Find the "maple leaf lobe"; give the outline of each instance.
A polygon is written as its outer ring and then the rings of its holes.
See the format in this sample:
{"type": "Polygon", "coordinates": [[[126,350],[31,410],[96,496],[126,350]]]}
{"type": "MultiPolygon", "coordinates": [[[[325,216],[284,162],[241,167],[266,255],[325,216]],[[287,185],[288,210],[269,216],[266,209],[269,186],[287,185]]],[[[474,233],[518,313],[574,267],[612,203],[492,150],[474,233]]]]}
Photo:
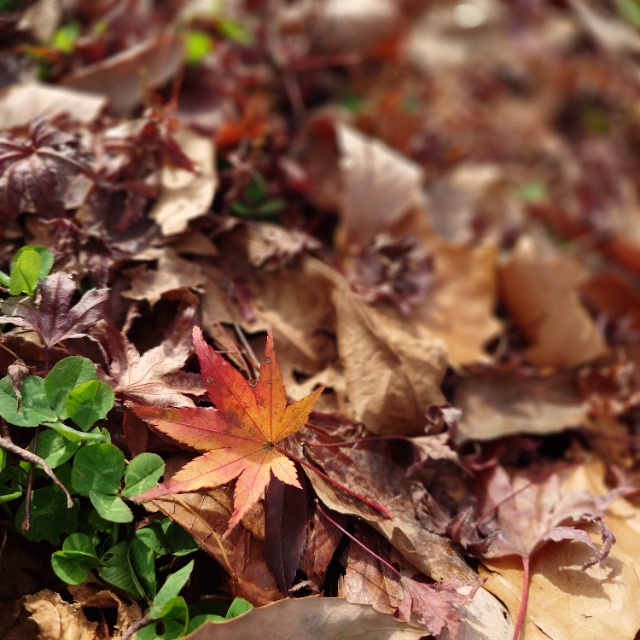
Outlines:
{"type": "Polygon", "coordinates": [[[227,534],[262,496],[273,475],[286,484],[301,488],[294,464],[276,444],[304,426],[315,403],[323,389],[318,389],[301,400],[288,404],[281,370],[277,362],[272,331],[268,332],[264,358],[255,388],[228,362],[205,342],[200,327],[193,327],[193,339],[207,393],[215,408],[187,407],[171,408],[132,406],[134,413],[162,433],[181,443],[205,452],[186,465],[171,478],[154,489],[136,497],[137,502],[161,497],[170,493],[180,493],[215,487],[235,479],[234,506],[227,534]]]}

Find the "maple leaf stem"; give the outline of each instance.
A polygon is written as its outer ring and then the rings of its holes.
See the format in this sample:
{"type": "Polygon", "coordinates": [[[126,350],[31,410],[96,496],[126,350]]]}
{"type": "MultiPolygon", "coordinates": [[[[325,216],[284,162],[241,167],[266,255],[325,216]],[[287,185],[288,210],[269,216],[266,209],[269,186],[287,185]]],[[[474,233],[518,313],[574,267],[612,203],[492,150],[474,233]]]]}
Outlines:
{"type": "Polygon", "coordinates": [[[530,557],[528,556],[522,558],[522,562],[524,574],[524,581],[523,588],[519,610],[514,629],[514,632],[512,640],[517,640],[519,639],[527,608],[529,594],[530,580],[530,557]]]}
{"type": "Polygon", "coordinates": [[[296,456],[292,453],[284,450],[274,444],[274,448],[284,455],[317,474],[324,479],[341,490],[363,502],[383,514],[386,518],[393,519],[393,514],[384,506],[367,498],[332,478],[328,475],[309,463],[296,456]]]}
{"type": "Polygon", "coordinates": [[[404,576],[392,565],[366,546],[366,545],[359,540],[340,525],[323,510],[319,503],[316,506],[317,511],[329,522],[356,544],[386,567],[401,579],[404,576]]]}

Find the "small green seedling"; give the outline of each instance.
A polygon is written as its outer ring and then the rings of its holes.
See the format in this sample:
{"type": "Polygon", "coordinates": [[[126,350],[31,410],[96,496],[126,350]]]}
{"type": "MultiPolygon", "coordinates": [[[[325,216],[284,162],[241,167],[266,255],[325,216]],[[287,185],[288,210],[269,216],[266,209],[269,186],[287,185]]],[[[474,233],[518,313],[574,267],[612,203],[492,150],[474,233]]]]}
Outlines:
{"type": "Polygon", "coordinates": [[[28,245],[18,250],[11,261],[9,276],[0,270],[0,284],[9,290],[10,295],[15,296],[25,294],[29,296],[33,296],[39,280],[47,276],[52,268],[54,260],[52,252],[43,246],[35,245],[28,245]]]}

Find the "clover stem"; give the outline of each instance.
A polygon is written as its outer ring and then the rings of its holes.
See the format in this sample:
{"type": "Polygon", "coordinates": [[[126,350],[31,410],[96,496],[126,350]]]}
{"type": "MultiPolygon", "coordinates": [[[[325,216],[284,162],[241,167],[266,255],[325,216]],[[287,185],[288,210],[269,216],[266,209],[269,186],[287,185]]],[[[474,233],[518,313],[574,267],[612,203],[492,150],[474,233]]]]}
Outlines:
{"type": "Polygon", "coordinates": [[[524,574],[523,576],[524,580],[523,588],[520,606],[514,629],[513,640],[517,640],[520,636],[521,631],[524,620],[528,602],[530,581],[530,556],[522,557],[522,562],[524,574]]]}

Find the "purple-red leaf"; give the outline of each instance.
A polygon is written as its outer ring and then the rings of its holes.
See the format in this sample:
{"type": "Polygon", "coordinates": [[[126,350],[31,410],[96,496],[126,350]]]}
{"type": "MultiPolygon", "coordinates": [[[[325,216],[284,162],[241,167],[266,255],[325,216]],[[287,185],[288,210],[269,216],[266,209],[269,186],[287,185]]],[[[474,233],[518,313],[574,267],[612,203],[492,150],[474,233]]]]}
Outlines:
{"type": "Polygon", "coordinates": [[[76,305],[71,306],[72,299],[77,287],[71,277],[63,273],[55,273],[44,278],[39,286],[39,302],[38,306],[29,298],[14,305],[3,304],[1,308],[8,314],[0,317],[0,323],[9,323],[35,331],[41,338],[48,349],[67,338],[77,338],[85,336],[90,327],[100,319],[103,305],[109,294],[109,289],[92,289],[86,292],[76,305]]]}

